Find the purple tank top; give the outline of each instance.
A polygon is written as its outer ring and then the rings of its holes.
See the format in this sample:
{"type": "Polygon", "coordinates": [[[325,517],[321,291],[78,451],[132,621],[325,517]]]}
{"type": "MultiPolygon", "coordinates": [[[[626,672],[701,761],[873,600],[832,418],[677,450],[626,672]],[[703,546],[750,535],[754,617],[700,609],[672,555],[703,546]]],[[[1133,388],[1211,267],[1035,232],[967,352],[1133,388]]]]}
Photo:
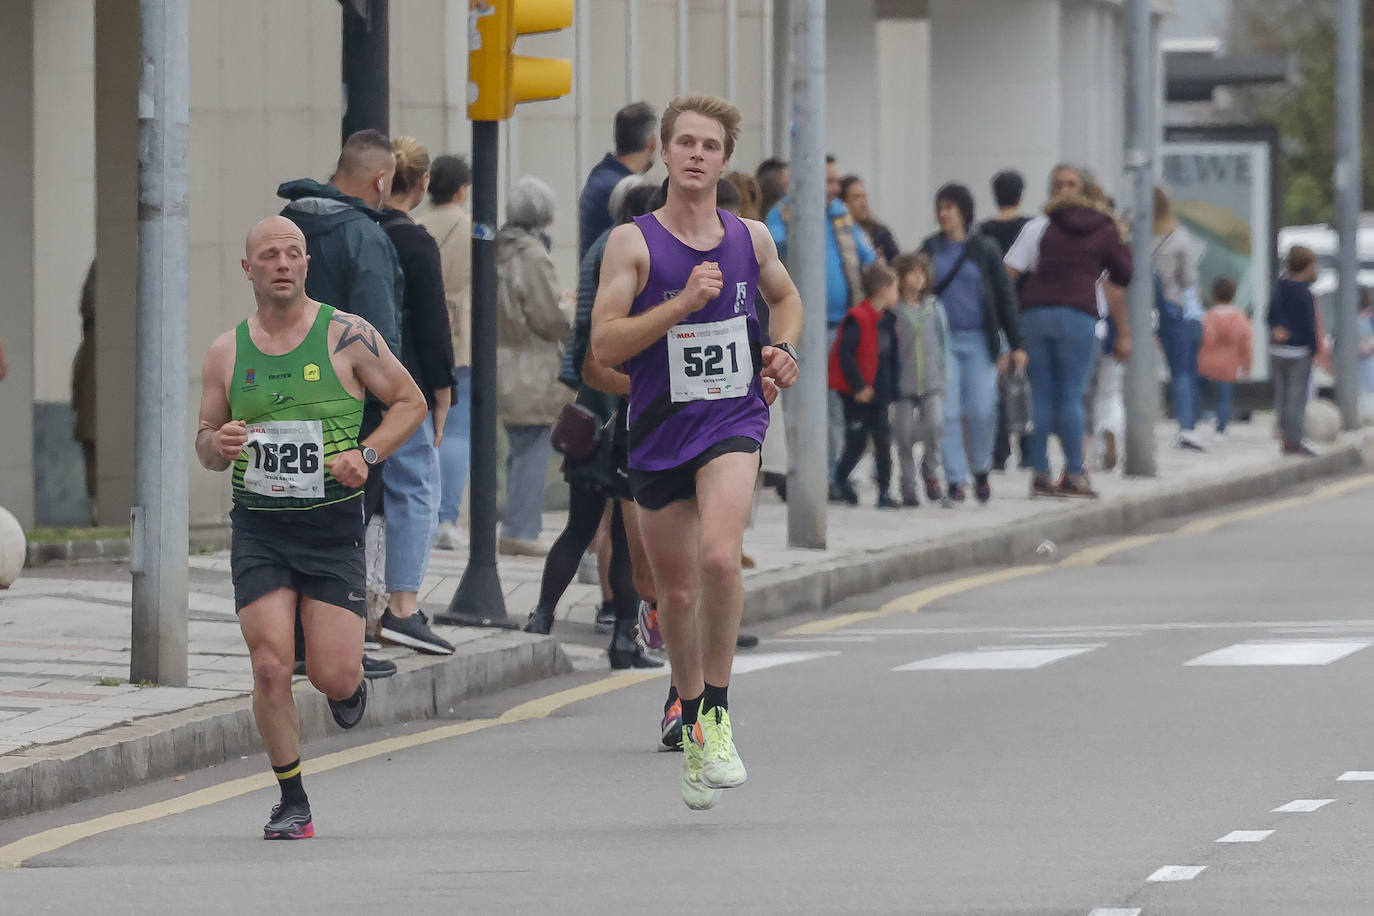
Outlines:
{"type": "Polygon", "coordinates": [[[747,437],[762,443],[770,415],[762,396],[759,352],[760,330],[754,303],[759,272],[750,231],[739,218],[725,210],[717,210],[725,230],[721,243],[709,252],[691,248],[662,226],[652,213],[635,219],[650,252],[649,277],[643,290],[632,303],[630,315],[639,314],[680,293],[694,267],[706,261],[717,261],[723,274],[722,294],[625,364],[631,383],[629,418],[629,467],[645,471],[665,470],[683,464],[726,438],[747,437]]]}

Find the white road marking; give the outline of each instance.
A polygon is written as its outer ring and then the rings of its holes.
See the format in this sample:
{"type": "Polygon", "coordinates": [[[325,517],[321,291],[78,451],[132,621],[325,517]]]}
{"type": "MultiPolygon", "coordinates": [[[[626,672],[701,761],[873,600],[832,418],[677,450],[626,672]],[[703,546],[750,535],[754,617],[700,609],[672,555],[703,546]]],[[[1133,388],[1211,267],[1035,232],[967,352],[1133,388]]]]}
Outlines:
{"type": "Polygon", "coordinates": [[[1044,647],[982,647],[978,650],[951,653],[907,664],[891,669],[898,672],[928,670],[1026,670],[1037,669],[1061,660],[1101,648],[1102,644],[1044,647]]]}
{"type": "Polygon", "coordinates": [[[732,668],[732,675],[757,671],[786,664],[802,662],[841,655],[836,650],[825,652],[786,652],[737,655],[732,668]]]}
{"type": "MultiPolygon", "coordinates": [[[[1036,628],[1034,632],[1054,634],[1063,639],[1070,634],[1091,633],[1094,638],[1103,638],[1123,633],[1207,630],[1274,630],[1288,628],[1329,628],[1374,629],[1374,619],[1346,619],[1317,621],[1264,621],[1129,623],[1097,626],[1065,625],[1036,628]]],[[[1010,626],[995,627],[859,627],[844,629],[845,634],[884,637],[908,635],[1023,634],[1031,631],[1024,625],[1010,626]]]]}
{"type": "Polygon", "coordinates": [[[1274,809],[1270,813],[1312,813],[1333,802],[1335,799],[1298,799],[1274,809]]]}
{"type": "Polygon", "coordinates": [[[1139,908],[1096,908],[1090,912],[1089,916],[1139,916],[1143,911],[1139,908]]]}
{"type": "Polygon", "coordinates": [[[1216,840],[1217,843],[1255,843],[1260,842],[1272,835],[1275,831],[1271,829],[1267,830],[1235,830],[1216,840]]]}
{"type": "Polygon", "coordinates": [[[1205,870],[1208,866],[1166,866],[1157,870],[1148,877],[1147,881],[1152,883],[1188,881],[1194,879],[1205,870]]]}
{"type": "Polygon", "coordinates": [[[1374,781],[1374,771],[1348,771],[1337,778],[1337,781],[1347,782],[1352,781],[1374,781]]]}
{"type": "Polygon", "coordinates": [[[1187,662],[1185,666],[1319,666],[1329,664],[1374,645],[1374,640],[1362,639],[1309,639],[1305,640],[1255,640],[1239,643],[1202,655],[1187,662]]]}
{"type": "Polygon", "coordinates": [[[872,643],[879,639],[875,636],[856,636],[840,633],[820,634],[809,636],[787,637],[769,637],[767,641],[770,646],[780,644],[799,644],[814,645],[818,643],[872,643]]]}

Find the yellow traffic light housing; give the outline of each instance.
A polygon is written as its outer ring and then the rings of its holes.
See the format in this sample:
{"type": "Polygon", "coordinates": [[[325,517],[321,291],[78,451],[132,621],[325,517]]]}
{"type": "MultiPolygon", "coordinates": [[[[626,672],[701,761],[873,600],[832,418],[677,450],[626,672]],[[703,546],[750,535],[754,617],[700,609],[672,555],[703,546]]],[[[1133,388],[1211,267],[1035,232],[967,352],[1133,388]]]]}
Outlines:
{"type": "Polygon", "coordinates": [[[512,117],[516,103],[563,97],[571,91],[572,67],[570,60],[529,57],[514,54],[515,42],[521,35],[557,31],[571,27],[573,20],[573,0],[470,0],[469,19],[469,46],[468,117],[475,121],[496,121],[512,117]]]}

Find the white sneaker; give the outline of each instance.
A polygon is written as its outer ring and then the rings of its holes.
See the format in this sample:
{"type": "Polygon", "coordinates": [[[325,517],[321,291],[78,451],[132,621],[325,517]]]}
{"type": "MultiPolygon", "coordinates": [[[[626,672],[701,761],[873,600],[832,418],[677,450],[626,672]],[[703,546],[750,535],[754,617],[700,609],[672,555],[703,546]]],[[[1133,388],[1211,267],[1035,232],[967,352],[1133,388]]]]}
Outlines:
{"type": "Polygon", "coordinates": [[[460,526],[455,523],[440,523],[436,530],[434,541],[434,548],[445,550],[461,550],[467,548],[467,540],[460,526]]]}
{"type": "Polygon", "coordinates": [[[704,757],[701,773],[701,782],[705,787],[717,789],[737,788],[747,780],[747,772],[732,737],[732,727],[728,711],[717,708],[709,711],[702,709],[699,713],[698,724],[704,736],[704,757]]]}
{"type": "Polygon", "coordinates": [[[720,797],[721,791],[704,785],[702,775],[705,753],[701,731],[699,723],[689,728],[684,728],[682,734],[683,761],[681,787],[681,794],[684,802],[691,810],[706,810],[714,806],[720,797]]]}
{"type": "Polygon", "coordinates": [[[1180,449],[1191,450],[1201,452],[1205,452],[1206,448],[1196,431],[1189,431],[1182,431],[1178,434],[1177,445],[1180,449]]]}

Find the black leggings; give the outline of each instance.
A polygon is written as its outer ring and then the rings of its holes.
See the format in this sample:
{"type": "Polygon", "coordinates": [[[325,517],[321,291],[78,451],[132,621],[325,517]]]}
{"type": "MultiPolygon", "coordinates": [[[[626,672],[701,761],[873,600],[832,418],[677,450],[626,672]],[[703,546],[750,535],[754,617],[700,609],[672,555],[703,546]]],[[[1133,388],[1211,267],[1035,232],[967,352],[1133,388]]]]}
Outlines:
{"type": "MultiPolygon", "coordinates": [[[[608,499],[591,488],[573,483],[570,487],[570,503],[567,525],[548,552],[542,578],[539,605],[553,610],[575,576],[581,558],[594,539],[608,499]]],[[[632,566],[620,500],[613,500],[610,535],[612,552],[609,576],[616,619],[621,621],[636,619],[638,596],[634,588],[632,566]]]]}
{"type": "Polygon", "coordinates": [[[844,447],[834,473],[834,481],[841,483],[846,481],[861,457],[870,439],[873,444],[876,478],[880,495],[888,493],[891,476],[891,436],[888,413],[889,405],[885,402],[858,403],[852,396],[842,395],[845,425],[844,447]]]}

